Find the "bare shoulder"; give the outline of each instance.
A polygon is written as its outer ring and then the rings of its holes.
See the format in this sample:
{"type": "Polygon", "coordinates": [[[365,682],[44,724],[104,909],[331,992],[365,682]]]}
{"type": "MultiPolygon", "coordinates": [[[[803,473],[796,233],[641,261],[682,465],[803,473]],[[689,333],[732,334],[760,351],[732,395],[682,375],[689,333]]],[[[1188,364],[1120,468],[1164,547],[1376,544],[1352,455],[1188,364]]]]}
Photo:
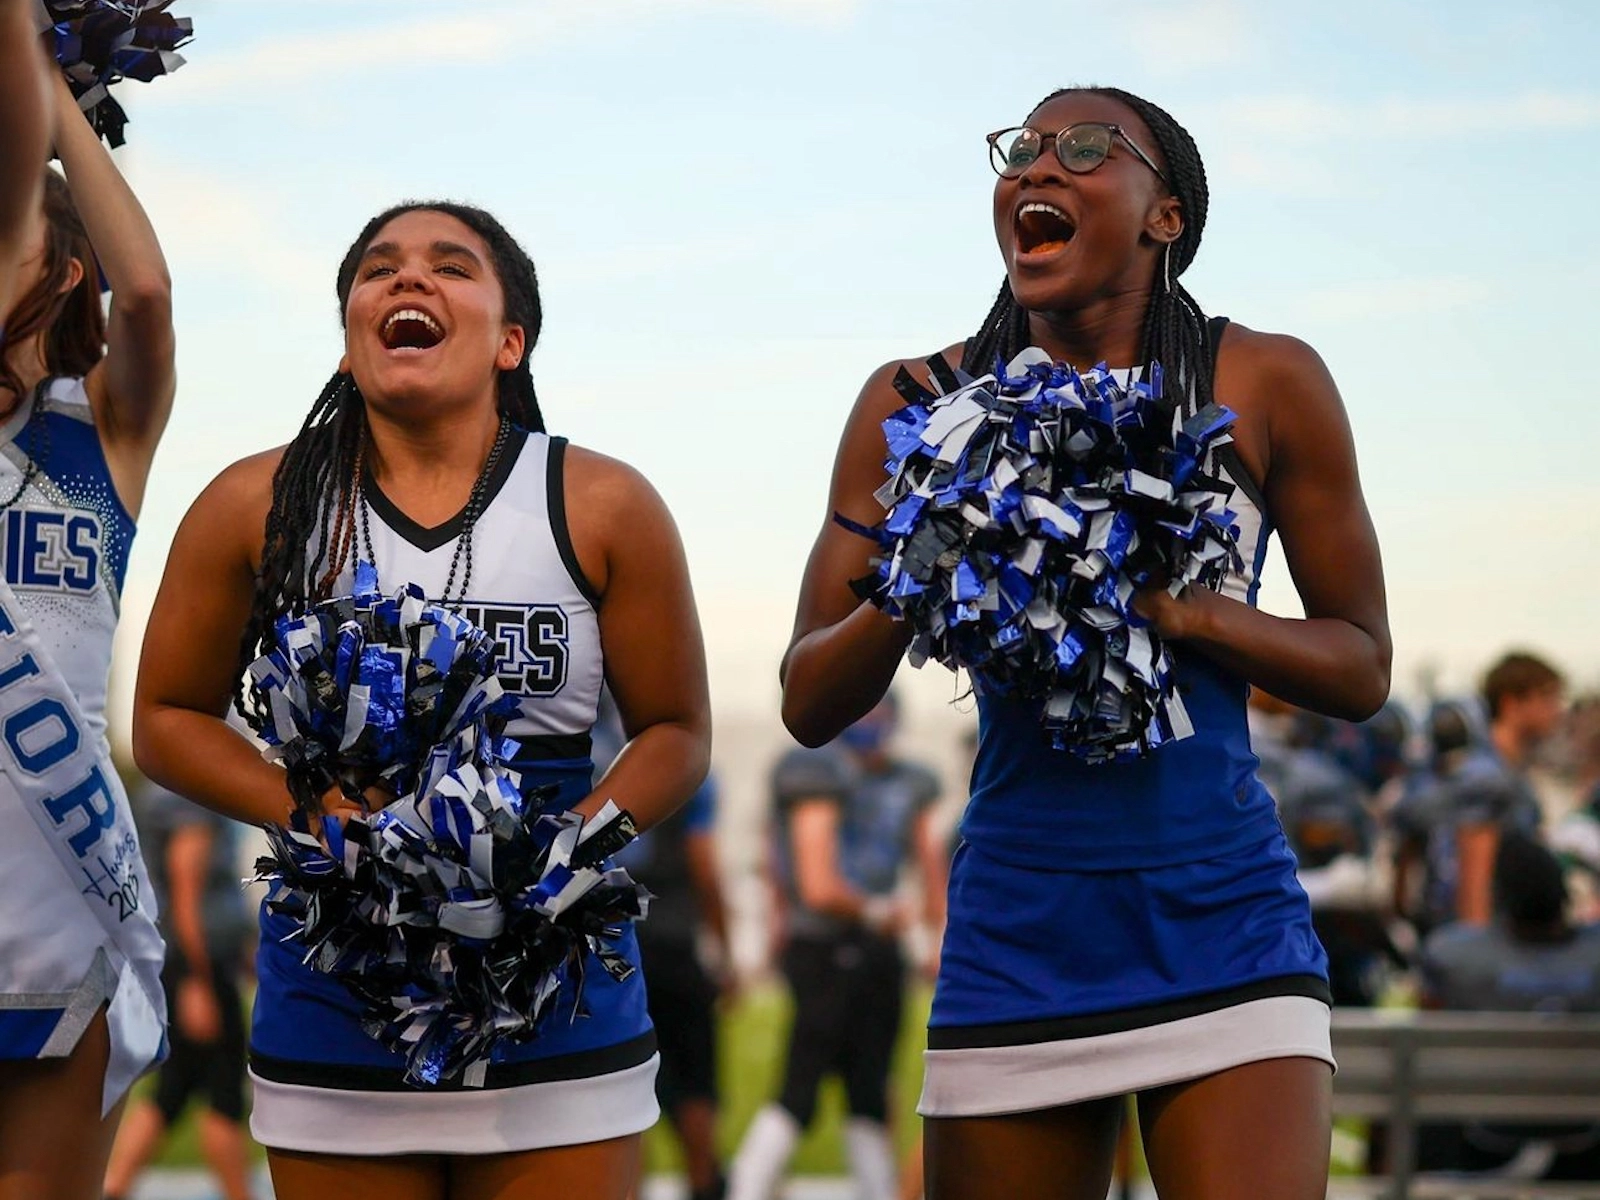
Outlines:
{"type": "Polygon", "coordinates": [[[893,385],[903,370],[924,387],[934,387],[929,362],[941,358],[952,371],[958,368],[964,351],[964,343],[958,342],[933,353],[913,358],[894,359],[882,364],[870,374],[862,390],[858,407],[869,406],[876,412],[881,409],[884,416],[905,403],[893,385]]]}
{"type": "Polygon", "coordinates": [[[664,500],[642,472],[624,461],[587,448],[568,444],[563,471],[563,487],[568,535],[585,578],[598,595],[605,595],[620,564],[645,562],[658,564],[681,557],[681,540],[664,500]]]}
{"type": "Polygon", "coordinates": [[[907,403],[894,384],[903,371],[925,388],[936,390],[929,365],[932,360],[942,358],[952,371],[959,367],[965,343],[956,343],[942,350],[921,357],[890,360],[874,370],[865,381],[849,417],[841,443],[841,465],[847,459],[870,450],[875,456],[882,443],[877,431],[884,420],[907,403]],[[851,446],[860,447],[852,454],[851,446]]]}
{"type": "Polygon", "coordinates": [[[186,528],[210,549],[242,552],[252,564],[258,562],[263,546],[266,521],[271,505],[274,474],[286,448],[282,446],[237,460],[221,471],[194,501],[184,522],[186,528]]]}
{"type": "Polygon", "coordinates": [[[1255,394],[1266,388],[1278,395],[1286,387],[1296,390],[1315,390],[1332,387],[1332,380],[1326,364],[1316,350],[1300,338],[1286,334],[1259,331],[1231,321],[1224,330],[1217,361],[1219,392],[1255,394]]]}
{"type": "Polygon", "coordinates": [[[1303,340],[1289,335],[1257,331],[1231,323],[1224,332],[1216,369],[1216,394],[1219,401],[1241,414],[1234,438],[1248,471],[1270,490],[1286,465],[1312,462],[1324,465],[1353,463],[1353,445],[1348,414],[1332,375],[1319,353],[1303,340]]]}
{"type": "Polygon", "coordinates": [[[657,491],[641,471],[622,460],[576,444],[568,444],[566,451],[564,474],[566,498],[570,510],[582,506],[593,511],[626,518],[643,508],[664,510],[664,504],[657,491]]]}

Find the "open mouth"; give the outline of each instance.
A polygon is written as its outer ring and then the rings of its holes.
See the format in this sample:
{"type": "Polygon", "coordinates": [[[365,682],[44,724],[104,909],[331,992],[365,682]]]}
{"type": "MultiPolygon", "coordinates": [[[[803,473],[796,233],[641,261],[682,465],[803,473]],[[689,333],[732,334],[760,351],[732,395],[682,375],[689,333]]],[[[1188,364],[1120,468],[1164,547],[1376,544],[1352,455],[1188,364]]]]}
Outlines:
{"type": "Polygon", "coordinates": [[[444,329],[432,316],[418,309],[402,309],[390,315],[382,327],[381,338],[385,347],[390,350],[428,350],[438,345],[444,338],[444,329]]]}
{"type": "Polygon", "coordinates": [[[1076,233],[1076,227],[1064,212],[1052,205],[1038,202],[1031,202],[1019,208],[1015,223],[1015,242],[1018,252],[1025,255],[1050,254],[1063,249],[1076,233]]]}

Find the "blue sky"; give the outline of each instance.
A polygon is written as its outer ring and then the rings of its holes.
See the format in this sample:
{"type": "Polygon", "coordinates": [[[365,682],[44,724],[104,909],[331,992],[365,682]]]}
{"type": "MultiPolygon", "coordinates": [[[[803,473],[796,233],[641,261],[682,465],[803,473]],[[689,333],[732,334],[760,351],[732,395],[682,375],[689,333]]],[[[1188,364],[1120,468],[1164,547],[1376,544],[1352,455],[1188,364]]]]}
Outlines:
{"type": "MultiPolygon", "coordinates": [[[[745,710],[775,709],[774,674],[805,553],[825,513],[826,477],[842,421],[864,376],[886,358],[926,354],[973,330],[1002,274],[991,231],[984,133],[1021,120],[1038,97],[1067,82],[1115,83],[1161,103],[1194,133],[1211,175],[1212,214],[1188,284],[1206,310],[1305,338],[1327,358],[1349,407],[1386,561],[1402,690],[1429,668],[1459,686],[1511,642],[1557,655],[1581,682],[1600,683],[1600,623],[1594,619],[1600,539],[1600,391],[1580,352],[1593,341],[1600,260],[1591,218],[1600,176],[1600,7],[1585,4],[1144,2],[889,0],[179,0],[198,28],[187,66],[171,78],[121,89],[133,119],[122,160],[156,222],[174,269],[180,341],[180,407],[156,466],[127,593],[123,649],[134,650],[174,525],[201,486],[229,460],[290,438],[339,356],[332,278],[345,247],[371,213],[404,196],[467,198],[497,212],[539,263],[547,320],[533,367],[551,429],[637,464],[662,490],[685,533],[707,626],[717,700],[745,710]]],[[[1264,603],[1294,612],[1290,583],[1281,568],[1269,577],[1264,603]]],[[[950,681],[931,672],[913,690],[931,703],[950,696],[950,681]]]]}

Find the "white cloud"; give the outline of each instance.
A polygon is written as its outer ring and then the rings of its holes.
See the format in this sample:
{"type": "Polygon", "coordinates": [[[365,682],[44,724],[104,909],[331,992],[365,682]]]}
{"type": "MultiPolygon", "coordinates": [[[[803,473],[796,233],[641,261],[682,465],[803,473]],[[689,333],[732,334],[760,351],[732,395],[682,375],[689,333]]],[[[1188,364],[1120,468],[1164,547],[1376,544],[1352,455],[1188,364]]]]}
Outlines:
{"type": "Polygon", "coordinates": [[[1326,157],[1284,151],[1275,147],[1269,151],[1253,146],[1226,142],[1209,156],[1208,172],[1215,186],[1224,179],[1231,186],[1257,194],[1265,193],[1300,198],[1348,197],[1353,191],[1350,174],[1333,169],[1326,157]]]}
{"type": "Polygon", "coordinates": [[[1245,5],[1237,0],[1195,0],[1180,4],[1161,4],[1126,14],[1123,18],[1131,28],[1129,47],[1147,69],[1172,73],[1194,72],[1241,66],[1260,58],[1266,43],[1245,5]]]}
{"type": "Polygon", "coordinates": [[[286,208],[260,187],[247,187],[230,183],[217,173],[150,159],[130,158],[125,165],[131,181],[161,233],[166,254],[179,273],[211,275],[221,271],[240,281],[262,282],[298,298],[306,292],[309,279],[324,287],[329,270],[325,255],[319,255],[290,236],[286,208]]]}
{"type": "Polygon", "coordinates": [[[1567,132],[1600,127],[1600,93],[1530,90],[1510,95],[1461,98],[1432,98],[1393,96],[1366,102],[1343,103],[1321,96],[1295,94],[1235,98],[1213,106],[1212,123],[1218,128],[1286,140],[1303,141],[1327,137],[1367,136],[1384,139],[1431,139],[1511,132],[1567,132]]]}
{"type": "Polygon", "coordinates": [[[1304,295],[1297,306],[1308,316],[1317,320],[1336,321],[1400,318],[1474,307],[1488,300],[1492,294],[1492,288],[1484,281],[1462,276],[1436,276],[1391,279],[1357,283],[1313,291],[1304,295]]]}
{"type": "Polygon", "coordinates": [[[208,57],[197,51],[169,85],[152,90],[152,99],[189,103],[198,95],[236,90],[242,80],[269,78],[276,87],[306,79],[371,70],[392,71],[411,67],[496,64],[537,45],[555,43],[594,29],[718,10],[766,13],[780,20],[830,24],[851,19],[866,0],[583,0],[521,0],[456,10],[461,14],[445,17],[430,7],[428,15],[397,21],[391,12],[368,25],[285,35],[261,41],[247,49],[208,57]]]}

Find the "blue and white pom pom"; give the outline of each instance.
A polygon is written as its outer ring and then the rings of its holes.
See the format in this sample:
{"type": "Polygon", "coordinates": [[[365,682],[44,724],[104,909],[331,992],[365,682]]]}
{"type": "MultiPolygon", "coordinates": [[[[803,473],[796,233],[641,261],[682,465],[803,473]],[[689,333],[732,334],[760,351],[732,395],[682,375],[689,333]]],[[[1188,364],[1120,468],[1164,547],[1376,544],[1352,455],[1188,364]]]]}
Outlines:
{"type": "Polygon", "coordinates": [[[1135,758],[1193,731],[1173,681],[1171,659],[1155,630],[1133,610],[1135,591],[1150,585],[1215,587],[1240,564],[1234,513],[1227,506],[1233,490],[1214,470],[1213,454],[1228,441],[1234,414],[1214,404],[1191,416],[1163,396],[1159,363],[1126,386],[1102,366],[1081,374],[1031,347],[991,377],[959,379],[940,358],[929,363],[937,393],[926,390],[902,369],[894,384],[907,404],[885,421],[888,481],[876,494],[888,515],[874,528],[835,518],[879,543],[874,572],[853,584],[859,594],[914,629],[910,657],[916,667],[931,659],[968,672],[977,692],[1039,701],[1054,745],[1090,762],[1135,758]]]}
{"type": "Polygon", "coordinates": [[[271,854],[257,863],[257,879],[269,883],[268,908],[290,918],[309,967],[338,979],[367,1005],[366,1031],[407,1060],[407,1082],[424,1087],[454,1081],[481,1086],[496,1046],[533,1039],[546,1021],[579,1015],[590,956],[615,978],[627,978],[635,969],[616,947],[628,921],[645,917],[649,894],[606,860],[637,834],[630,816],[609,802],[594,818],[545,810],[555,788],[524,795],[508,763],[516,745],[501,736],[509,703],[493,670],[493,639],[457,615],[426,602],[415,586],[382,598],[370,567],[360,565],[356,594],[277,622],[274,650],[251,665],[252,689],[271,706],[267,756],[285,766],[298,809],[291,828],[267,827],[271,854]],[[340,822],[320,815],[320,796],[334,782],[353,796],[379,785],[399,798],[367,817],[340,822]]]}
{"type": "Polygon", "coordinates": [[[177,70],[186,60],[176,51],[193,37],[193,24],[190,18],[177,18],[166,12],[174,0],[37,0],[39,32],[51,34],[50,45],[80,106],[98,133],[113,147],[124,145],[127,114],[108,89],[124,79],[147,82],[177,70]]]}

